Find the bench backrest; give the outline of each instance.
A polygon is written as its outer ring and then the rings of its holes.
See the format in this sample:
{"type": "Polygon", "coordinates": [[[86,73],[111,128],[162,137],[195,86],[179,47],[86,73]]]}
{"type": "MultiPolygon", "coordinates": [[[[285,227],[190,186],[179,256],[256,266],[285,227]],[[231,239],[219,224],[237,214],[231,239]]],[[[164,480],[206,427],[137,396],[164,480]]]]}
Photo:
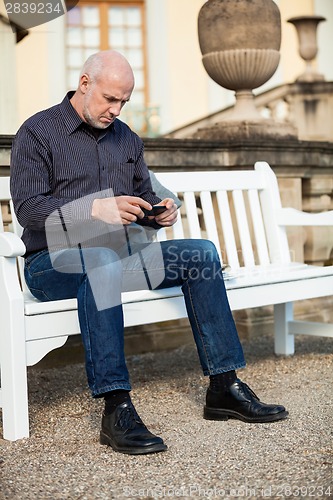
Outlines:
{"type": "MultiPolygon", "coordinates": [[[[279,191],[276,176],[267,163],[257,161],[254,170],[182,172],[156,173],[158,180],[177,195],[183,202],[177,223],[171,228],[160,230],[158,234],[159,240],[175,238],[204,238],[212,240],[215,244],[223,262],[236,269],[242,266],[251,267],[257,264],[264,265],[271,263],[290,263],[290,253],[285,229],[277,224],[276,215],[281,206],[279,191]]],[[[9,178],[0,178],[0,200],[10,203],[9,178]]],[[[10,229],[20,235],[21,230],[11,206],[12,223],[10,229]]],[[[0,231],[4,229],[3,218],[1,214],[0,231]]]]}
{"type": "Polygon", "coordinates": [[[160,231],[160,238],[207,238],[213,241],[218,249],[223,262],[227,263],[234,269],[244,266],[265,265],[272,263],[290,263],[289,247],[285,228],[278,225],[277,214],[282,206],[276,176],[272,170],[266,162],[257,162],[254,170],[230,171],[206,171],[187,173],[177,172],[157,174],[159,181],[176,194],[184,202],[181,211],[182,215],[166,237],[166,231],[160,231]]]}

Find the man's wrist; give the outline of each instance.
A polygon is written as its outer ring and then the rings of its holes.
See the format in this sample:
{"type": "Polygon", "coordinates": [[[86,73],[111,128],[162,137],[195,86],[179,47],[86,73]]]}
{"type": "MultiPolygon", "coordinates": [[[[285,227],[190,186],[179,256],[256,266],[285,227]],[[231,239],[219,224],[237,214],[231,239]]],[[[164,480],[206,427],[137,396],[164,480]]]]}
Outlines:
{"type": "Polygon", "coordinates": [[[99,211],[100,199],[97,198],[93,200],[91,210],[91,217],[94,219],[98,218],[99,211]]]}

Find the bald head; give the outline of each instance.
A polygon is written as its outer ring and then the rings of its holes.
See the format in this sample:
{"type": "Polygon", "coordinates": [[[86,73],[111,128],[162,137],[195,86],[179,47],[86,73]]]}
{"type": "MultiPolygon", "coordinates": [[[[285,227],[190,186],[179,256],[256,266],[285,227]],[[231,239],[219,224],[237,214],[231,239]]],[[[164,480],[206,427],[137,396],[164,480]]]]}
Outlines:
{"type": "Polygon", "coordinates": [[[80,76],[78,88],[71,99],[71,103],[82,119],[93,127],[103,129],[107,128],[115,119],[120,113],[122,108],[129,100],[134,87],[134,77],[132,69],[126,58],[121,54],[113,49],[96,53],[88,58],[83,67],[80,76]]]}
{"type": "Polygon", "coordinates": [[[132,69],[126,58],[120,53],[114,50],[106,50],[93,54],[88,58],[83,67],[80,75],[80,79],[85,74],[89,76],[94,81],[98,81],[103,78],[110,77],[120,80],[121,79],[130,83],[131,83],[134,88],[134,77],[132,69]]]}

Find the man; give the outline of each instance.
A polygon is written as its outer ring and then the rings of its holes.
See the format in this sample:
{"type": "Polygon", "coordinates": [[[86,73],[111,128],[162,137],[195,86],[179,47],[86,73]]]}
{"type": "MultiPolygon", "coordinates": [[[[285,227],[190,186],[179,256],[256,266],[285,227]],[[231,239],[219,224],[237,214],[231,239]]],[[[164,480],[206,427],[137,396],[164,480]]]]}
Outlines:
{"type": "Polygon", "coordinates": [[[177,240],[152,244],[149,237],[133,241],[129,234],[173,225],[177,218],[177,208],[172,198],[159,199],[152,190],[148,169],[143,158],[143,142],[118,118],[122,108],[130,99],[134,86],[133,72],[127,60],[116,51],[102,51],[90,57],[82,69],[77,90],[68,94],[61,103],[28,119],[18,131],[12,148],[11,189],[17,218],[24,228],[23,239],[26,246],[25,275],[30,290],[39,300],[53,300],[77,297],[80,326],[84,346],[87,375],[93,398],[104,397],[105,401],[100,442],[121,453],[142,454],[163,451],[167,448],[162,439],[150,433],[136,412],[129,394],[131,389],[124,354],[123,314],[120,295],[122,290],[140,287],[145,282],[149,289],[181,285],[203,372],[210,380],[204,411],[205,419],[224,420],[233,417],[248,422],[272,422],[286,418],[288,413],[283,406],[263,404],[248,386],[236,377],[236,370],[245,367],[244,357],[228,302],[219,260],[215,247],[209,240],[177,240]],[[165,206],[165,212],[154,216],[144,214],[156,204],[165,206]],[[64,245],[60,244],[59,228],[64,240],[64,245]]]}

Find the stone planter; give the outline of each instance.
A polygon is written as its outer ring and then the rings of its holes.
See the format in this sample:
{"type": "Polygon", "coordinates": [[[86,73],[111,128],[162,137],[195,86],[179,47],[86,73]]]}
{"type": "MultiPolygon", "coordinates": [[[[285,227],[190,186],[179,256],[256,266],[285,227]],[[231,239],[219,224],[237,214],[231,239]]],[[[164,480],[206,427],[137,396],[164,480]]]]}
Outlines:
{"type": "Polygon", "coordinates": [[[279,9],[273,0],[208,0],[200,10],[198,20],[198,31],[200,48],[203,56],[203,64],[210,77],[220,85],[236,92],[236,104],[234,112],[234,119],[248,119],[259,118],[259,114],[254,105],[252,89],[259,87],[271,77],[278,67],[280,56],[279,51],[281,40],[281,22],[279,9]]]}
{"type": "Polygon", "coordinates": [[[318,52],[317,39],[317,28],[319,23],[326,20],[324,17],[318,16],[304,16],[291,18],[287,21],[294,25],[296,29],[299,42],[299,53],[306,63],[305,71],[298,77],[296,81],[300,81],[311,82],[324,80],[324,76],[318,73],[314,67],[313,62],[318,52]]]}
{"type": "Polygon", "coordinates": [[[238,138],[259,139],[269,137],[284,137],[297,138],[296,128],[288,124],[281,125],[270,119],[264,119],[255,107],[253,89],[261,86],[273,75],[277,68],[280,60],[281,28],[281,19],[279,10],[274,0],[208,0],[201,8],[198,18],[198,33],[203,65],[211,78],[222,87],[235,91],[236,103],[229,119],[206,129],[200,129],[194,134],[195,138],[218,140],[222,139],[231,140],[238,138]]]}

